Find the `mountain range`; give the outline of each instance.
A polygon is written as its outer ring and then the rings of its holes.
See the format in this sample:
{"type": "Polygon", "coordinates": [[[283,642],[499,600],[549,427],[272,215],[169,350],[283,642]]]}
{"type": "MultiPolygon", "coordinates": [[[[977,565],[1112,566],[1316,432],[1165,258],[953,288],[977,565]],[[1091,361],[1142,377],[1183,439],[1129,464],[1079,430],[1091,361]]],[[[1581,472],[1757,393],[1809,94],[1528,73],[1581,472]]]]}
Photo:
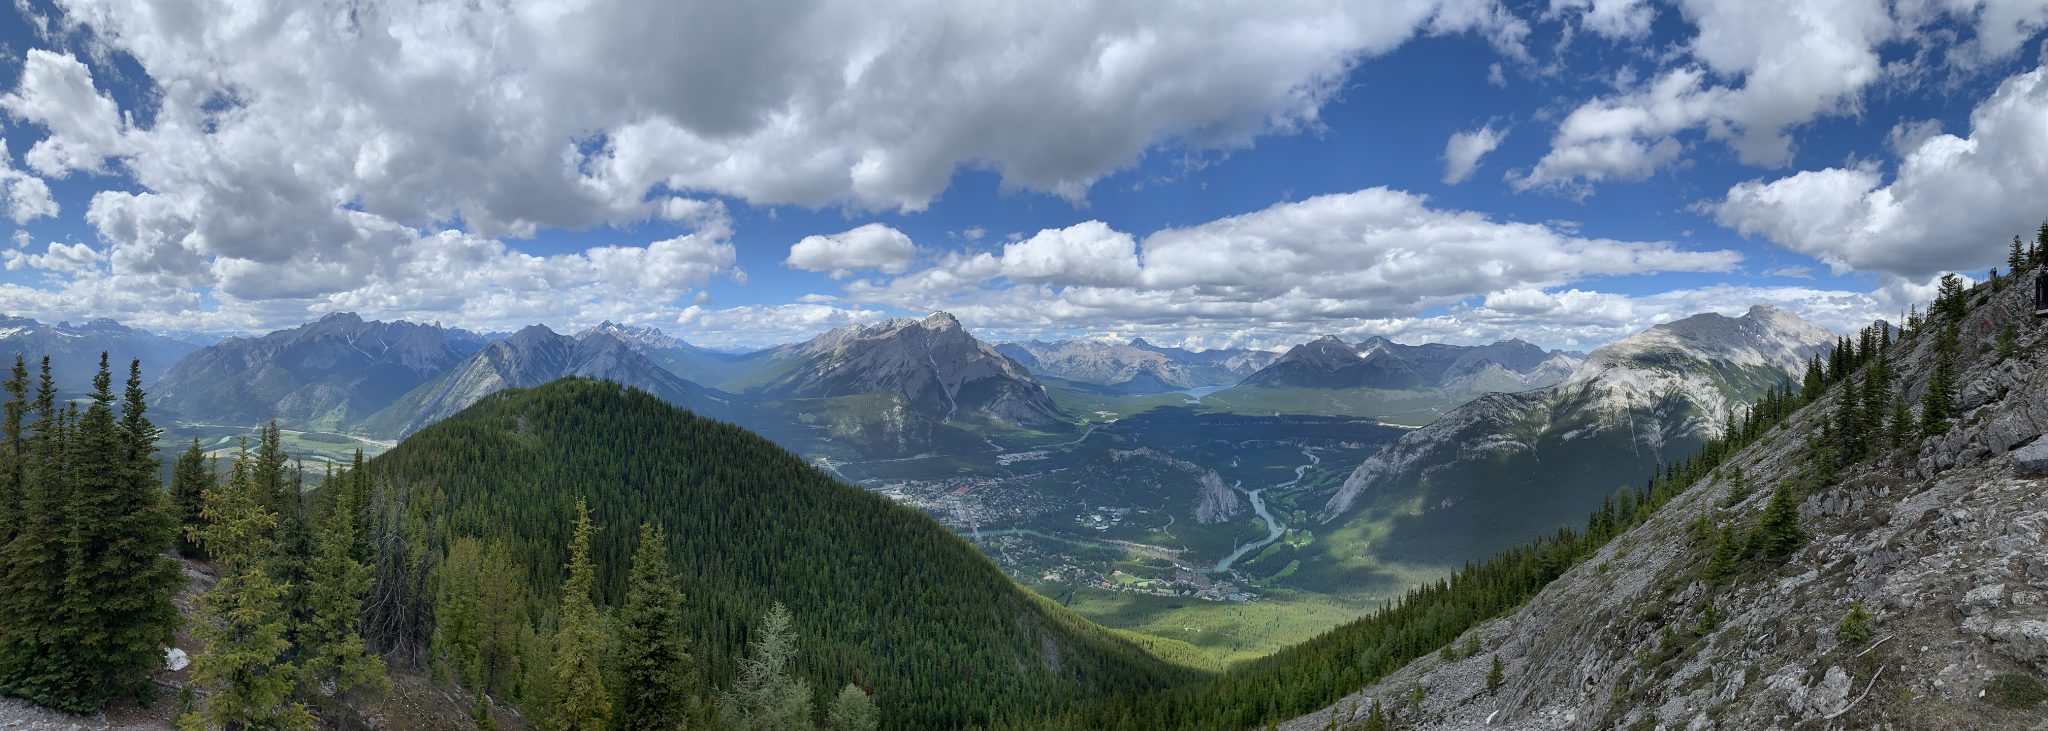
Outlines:
{"type": "Polygon", "coordinates": [[[301,326],[252,338],[232,338],[193,352],[173,363],[156,383],[155,406],[187,420],[250,425],[274,419],[291,428],[335,430],[348,428],[485,347],[485,337],[465,330],[403,322],[366,321],[352,313],[335,313],[301,326]]]}
{"type": "Polygon", "coordinates": [[[606,330],[592,330],[575,337],[558,334],[543,325],[534,325],[490,343],[356,424],[358,430],[375,435],[403,436],[459,412],[488,395],[509,388],[530,388],[568,377],[580,377],[606,381],[643,390],[667,402],[710,418],[732,419],[733,413],[729,400],[707,388],[677,376],[606,330]]]}
{"type": "Polygon", "coordinates": [[[1205,397],[1205,402],[1246,412],[1326,414],[1375,418],[1390,423],[1415,426],[1431,422],[1448,411],[1484,393],[1522,391],[1562,381],[1584,358],[1582,353],[1546,350],[1520,340],[1505,340],[1485,345],[1465,346],[1437,343],[1406,345],[1376,336],[1354,344],[1330,335],[1291,348],[1234,387],[1205,397]]]}
{"type": "Polygon", "coordinates": [[[96,319],[78,326],[63,321],[52,326],[24,317],[0,316],[0,354],[27,358],[32,373],[38,368],[37,361],[46,356],[52,360],[55,383],[61,393],[80,394],[90,390],[92,375],[102,352],[107,353],[117,383],[125,377],[129,361],[141,360],[141,374],[145,384],[154,383],[174,361],[198,347],[184,341],[127,327],[108,319],[96,319]]]}
{"type": "Polygon", "coordinates": [[[1327,524],[1375,524],[1393,559],[1435,561],[1487,555],[1530,538],[1551,526],[1571,524],[1617,489],[1638,487],[1658,469],[1694,452],[1709,438],[1720,435],[1730,415],[1770,389],[1794,385],[1809,359],[1831,347],[1837,336],[1784,310],[1759,305],[1737,319],[1710,312],[1663,324],[1593,351],[1560,383],[1529,391],[1487,394],[1402,437],[1358,466],[1328,499],[1317,517],[1327,524]]]}
{"type": "Polygon", "coordinates": [[[1155,346],[1140,337],[1125,343],[1103,340],[1032,341],[997,344],[996,350],[1028,368],[1034,374],[1105,387],[1117,393],[1146,394],[1214,386],[1231,386],[1274,361],[1277,355],[1268,351],[1241,349],[1219,349],[1199,351],[1155,346]]]}

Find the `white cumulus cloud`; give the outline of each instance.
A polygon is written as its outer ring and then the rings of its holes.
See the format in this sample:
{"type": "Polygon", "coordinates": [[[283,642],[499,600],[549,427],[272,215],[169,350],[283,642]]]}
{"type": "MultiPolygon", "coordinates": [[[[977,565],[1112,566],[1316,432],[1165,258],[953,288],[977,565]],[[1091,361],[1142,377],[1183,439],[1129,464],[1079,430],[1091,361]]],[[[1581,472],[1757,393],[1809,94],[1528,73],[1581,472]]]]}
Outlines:
{"type": "Polygon", "coordinates": [[[1505,129],[1497,130],[1490,124],[1477,129],[1453,134],[1448,140],[1442,157],[1445,163],[1444,183],[1451,184],[1461,183],[1470,177],[1484,156],[1497,149],[1508,133],[1505,129]]]}
{"type": "Polygon", "coordinates": [[[792,246],[784,263],[788,266],[806,271],[829,272],[833,279],[843,279],[856,270],[876,269],[889,274],[905,272],[918,250],[910,237],[898,230],[882,224],[871,223],[835,234],[807,236],[792,246]]]}

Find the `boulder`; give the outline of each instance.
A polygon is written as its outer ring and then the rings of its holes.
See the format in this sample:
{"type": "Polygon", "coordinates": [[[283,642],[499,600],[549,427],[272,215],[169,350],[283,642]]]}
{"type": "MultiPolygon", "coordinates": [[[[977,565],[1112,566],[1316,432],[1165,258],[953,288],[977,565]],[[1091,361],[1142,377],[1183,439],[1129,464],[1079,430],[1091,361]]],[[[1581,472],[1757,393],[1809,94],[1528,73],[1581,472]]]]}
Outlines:
{"type": "Polygon", "coordinates": [[[2036,439],[2032,443],[2013,452],[2013,468],[2016,475],[2032,477],[2048,476],[2048,440],[2036,439]]]}

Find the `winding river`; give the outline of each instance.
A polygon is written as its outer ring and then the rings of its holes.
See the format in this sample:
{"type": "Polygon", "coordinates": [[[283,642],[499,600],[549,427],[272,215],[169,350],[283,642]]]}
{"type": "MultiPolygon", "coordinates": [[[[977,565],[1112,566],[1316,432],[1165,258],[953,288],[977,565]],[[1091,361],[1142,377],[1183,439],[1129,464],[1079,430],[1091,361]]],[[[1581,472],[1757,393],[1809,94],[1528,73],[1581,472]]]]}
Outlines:
{"type": "Polygon", "coordinates": [[[1261,549],[1278,540],[1285,532],[1286,526],[1270,513],[1262,494],[1271,489],[1285,489],[1297,485],[1303,478],[1306,472],[1321,461],[1311,450],[1304,449],[1303,453],[1311,461],[1295,468],[1295,479],[1266,488],[1245,491],[1255,512],[1268,526],[1268,534],[1264,539],[1242,545],[1215,565],[1210,573],[1220,573],[1228,571],[1235,562],[1251,552],[1261,549]]]}

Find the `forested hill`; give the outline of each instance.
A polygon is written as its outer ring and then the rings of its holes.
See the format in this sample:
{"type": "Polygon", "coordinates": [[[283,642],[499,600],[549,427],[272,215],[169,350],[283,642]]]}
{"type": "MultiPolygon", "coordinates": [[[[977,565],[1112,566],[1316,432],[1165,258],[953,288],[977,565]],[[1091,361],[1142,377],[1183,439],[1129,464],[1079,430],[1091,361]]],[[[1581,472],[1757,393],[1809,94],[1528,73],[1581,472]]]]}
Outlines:
{"type": "MultiPolygon", "coordinates": [[[[684,622],[697,679],[706,689],[727,687],[751,630],[774,602],[787,605],[795,620],[798,672],[826,691],[851,680],[873,693],[885,729],[957,728],[1059,708],[1085,696],[1139,692],[1188,680],[1193,673],[1160,660],[1140,646],[1019,588],[967,543],[922,514],[829,478],[773,444],[738,427],[694,416],[640,391],[588,380],[566,379],[542,387],[502,391],[409,438],[368,465],[384,490],[402,493],[414,526],[436,525],[426,554],[447,562],[441,595],[462,594],[460,563],[522,568],[528,607],[512,619],[542,630],[561,589],[578,499],[587,501],[598,532],[593,542],[599,607],[620,605],[626,593],[627,571],[643,521],[665,530],[684,598],[684,622]],[[443,515],[425,514],[426,506],[445,506],[443,515]]],[[[499,657],[485,663],[514,668],[538,659],[499,657]]],[[[482,674],[496,695],[518,684],[482,674]]]]}

